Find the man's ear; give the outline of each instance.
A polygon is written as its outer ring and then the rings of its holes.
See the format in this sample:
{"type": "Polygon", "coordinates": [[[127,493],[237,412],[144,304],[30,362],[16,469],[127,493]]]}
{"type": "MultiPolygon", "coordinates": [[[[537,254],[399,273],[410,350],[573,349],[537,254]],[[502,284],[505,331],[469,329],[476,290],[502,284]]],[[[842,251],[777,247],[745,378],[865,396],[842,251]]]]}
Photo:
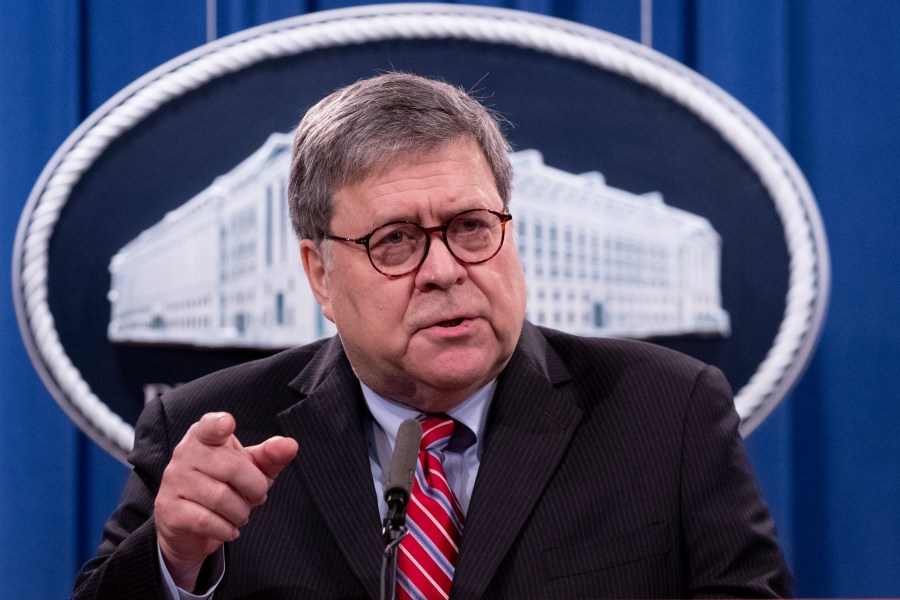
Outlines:
{"type": "Polygon", "coordinates": [[[315,246],[314,242],[308,239],[300,241],[300,253],[303,267],[313,294],[320,305],[324,316],[334,323],[333,311],[330,299],[329,277],[326,271],[324,261],[320,252],[315,246]]]}

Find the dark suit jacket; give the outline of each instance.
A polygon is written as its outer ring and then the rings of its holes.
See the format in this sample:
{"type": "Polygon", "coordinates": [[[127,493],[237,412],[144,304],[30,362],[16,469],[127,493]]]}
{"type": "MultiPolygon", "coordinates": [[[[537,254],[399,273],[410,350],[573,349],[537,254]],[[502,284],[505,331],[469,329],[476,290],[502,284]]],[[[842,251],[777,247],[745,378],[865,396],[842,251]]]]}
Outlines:
{"type": "MultiPolygon", "coordinates": [[[[488,421],[483,458],[469,507],[452,593],[453,599],[514,598],[679,597],[706,595],[769,596],[789,593],[789,577],[737,433],[738,422],[727,383],[719,371],[680,354],[644,343],[575,337],[525,324],[520,344],[500,378],[488,421]]],[[[77,581],[77,598],[162,598],[152,511],[153,499],[172,451],[189,426],[207,411],[229,410],[236,416],[239,440],[250,446],[278,433],[298,440],[299,455],[278,477],[265,504],[255,510],[237,542],[226,544],[226,573],[214,598],[377,598],[382,548],[379,517],[363,428],[367,412],[358,383],[336,337],[207,376],[149,404],[138,422],[132,460],[134,467],[119,507],[108,523],[98,556],[86,564],[77,581]]]]}

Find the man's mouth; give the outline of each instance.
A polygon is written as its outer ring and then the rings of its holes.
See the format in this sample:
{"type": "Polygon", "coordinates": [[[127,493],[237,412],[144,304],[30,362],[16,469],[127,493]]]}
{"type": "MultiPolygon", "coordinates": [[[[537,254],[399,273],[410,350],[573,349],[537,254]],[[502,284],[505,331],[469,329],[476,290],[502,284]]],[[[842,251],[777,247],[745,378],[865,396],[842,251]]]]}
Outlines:
{"type": "Polygon", "coordinates": [[[463,322],[464,318],[458,318],[436,323],[436,326],[446,328],[455,327],[459,325],[463,322]]]}

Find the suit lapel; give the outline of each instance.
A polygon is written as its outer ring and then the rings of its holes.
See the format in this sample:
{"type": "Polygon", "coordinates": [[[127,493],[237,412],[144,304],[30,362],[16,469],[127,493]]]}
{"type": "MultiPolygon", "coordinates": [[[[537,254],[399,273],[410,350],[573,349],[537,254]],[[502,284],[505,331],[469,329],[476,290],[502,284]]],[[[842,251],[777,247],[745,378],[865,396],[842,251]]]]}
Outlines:
{"type": "Polygon", "coordinates": [[[364,403],[357,380],[343,352],[339,340],[335,336],[290,385],[303,399],[277,416],[284,433],[298,440],[299,450],[294,465],[352,570],[373,599],[379,596],[380,557],[383,551],[377,502],[374,494],[363,422],[364,403]]]}
{"type": "MultiPolygon", "coordinates": [[[[567,370],[536,328],[526,323],[517,349],[500,378],[489,417],[484,455],[469,508],[451,596],[456,599],[481,597],[560,462],[583,413],[566,391],[567,370]]],[[[277,417],[283,433],[296,439],[300,447],[293,466],[304,483],[354,574],[373,599],[378,597],[382,544],[377,503],[373,490],[366,438],[363,428],[364,403],[357,380],[337,338],[331,339],[290,385],[302,399],[277,417]]]]}
{"type": "Polygon", "coordinates": [[[565,384],[569,373],[537,329],[526,323],[518,348],[500,378],[488,421],[486,445],[467,516],[451,597],[457,599],[481,597],[555,471],[582,416],[582,410],[568,395],[565,384]]]}

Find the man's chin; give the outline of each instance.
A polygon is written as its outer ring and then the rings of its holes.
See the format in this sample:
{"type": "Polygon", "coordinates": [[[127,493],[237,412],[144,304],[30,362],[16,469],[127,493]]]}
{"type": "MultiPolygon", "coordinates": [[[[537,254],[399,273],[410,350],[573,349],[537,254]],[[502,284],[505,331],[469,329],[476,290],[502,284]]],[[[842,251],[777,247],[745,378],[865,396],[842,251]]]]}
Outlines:
{"type": "Polygon", "coordinates": [[[483,357],[476,360],[464,360],[459,357],[441,357],[417,368],[419,385],[418,395],[430,405],[435,402],[444,403],[452,403],[452,405],[441,410],[446,410],[462,402],[483,386],[495,378],[500,371],[500,367],[492,367],[492,362],[483,357]]]}

